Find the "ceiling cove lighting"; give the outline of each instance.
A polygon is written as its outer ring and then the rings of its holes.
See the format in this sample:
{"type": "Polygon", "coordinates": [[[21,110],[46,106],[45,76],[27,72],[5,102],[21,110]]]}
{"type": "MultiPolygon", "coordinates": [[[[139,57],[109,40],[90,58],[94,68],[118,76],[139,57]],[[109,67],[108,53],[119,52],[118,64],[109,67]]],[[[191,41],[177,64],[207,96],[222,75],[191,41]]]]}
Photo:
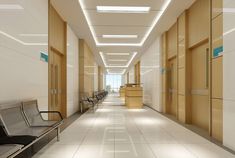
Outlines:
{"type": "Polygon", "coordinates": [[[141,41],[142,42],[136,43],[102,43],[98,42],[98,40],[93,27],[92,28],[92,24],[87,12],[84,2],[84,0],[78,0],[82,9],[84,15],[88,24],[90,30],[94,40],[97,46],[132,46],[141,47],[144,43],[151,32],[168,7],[172,0],[165,0],[165,1],[160,10],[154,19],[149,28],[146,32],[141,41]]]}
{"type": "Polygon", "coordinates": [[[139,36],[137,35],[102,35],[102,38],[136,38],[139,36]]]}
{"type": "Polygon", "coordinates": [[[150,9],[150,7],[146,7],[132,6],[98,6],[97,7],[96,6],[97,12],[102,13],[149,13],[150,9]]]}
{"type": "Polygon", "coordinates": [[[12,36],[7,33],[0,30],[0,34],[4,35],[4,36],[17,42],[23,45],[30,46],[45,46],[49,44],[45,43],[27,43],[20,40],[12,36]]]}
{"type": "Polygon", "coordinates": [[[22,10],[25,9],[21,6],[16,4],[0,4],[0,10],[22,10]]]}
{"type": "Polygon", "coordinates": [[[28,37],[47,37],[49,35],[47,34],[19,34],[19,36],[28,37]]]}
{"type": "Polygon", "coordinates": [[[120,67],[121,68],[125,68],[129,67],[129,66],[133,60],[134,58],[137,54],[137,52],[134,52],[131,58],[128,63],[124,66],[108,66],[108,64],[107,64],[105,59],[104,54],[103,52],[99,52],[99,53],[104,64],[106,68],[112,68],[116,67],[116,68],[120,67]]]}

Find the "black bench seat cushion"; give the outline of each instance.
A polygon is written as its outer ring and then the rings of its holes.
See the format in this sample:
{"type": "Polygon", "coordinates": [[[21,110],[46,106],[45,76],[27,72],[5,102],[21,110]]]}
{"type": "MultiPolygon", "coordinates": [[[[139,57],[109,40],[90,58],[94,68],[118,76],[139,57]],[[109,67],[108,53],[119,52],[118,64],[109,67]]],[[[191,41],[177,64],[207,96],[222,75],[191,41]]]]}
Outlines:
{"type": "Polygon", "coordinates": [[[29,136],[25,135],[26,136],[13,136],[7,137],[9,136],[3,137],[1,137],[0,140],[0,145],[9,144],[20,144],[25,146],[29,144],[35,140],[37,138],[33,136],[29,136]]]}

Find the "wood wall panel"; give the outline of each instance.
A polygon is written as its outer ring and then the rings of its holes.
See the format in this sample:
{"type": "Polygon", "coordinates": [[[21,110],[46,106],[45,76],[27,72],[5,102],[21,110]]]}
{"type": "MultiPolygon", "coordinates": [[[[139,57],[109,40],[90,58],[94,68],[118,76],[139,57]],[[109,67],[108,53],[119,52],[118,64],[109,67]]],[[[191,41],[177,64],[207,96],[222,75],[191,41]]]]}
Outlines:
{"type": "Polygon", "coordinates": [[[223,13],[221,12],[223,8],[223,1],[221,0],[211,0],[212,6],[211,28],[212,29],[211,44],[212,49],[211,53],[212,59],[212,78],[211,76],[212,82],[212,87],[211,92],[212,90],[211,120],[211,135],[218,140],[221,141],[223,140],[223,115],[222,117],[223,111],[223,55],[222,53],[217,56],[214,52],[215,49],[223,46],[223,13]]]}
{"type": "Polygon", "coordinates": [[[212,66],[212,98],[222,99],[223,97],[223,58],[221,57],[217,57],[219,58],[213,59],[212,66]]]}
{"type": "Polygon", "coordinates": [[[223,3],[223,1],[221,0],[212,0],[212,19],[214,19],[214,18],[222,13],[223,3]]]}
{"type": "Polygon", "coordinates": [[[209,134],[218,140],[222,141],[222,129],[223,91],[223,87],[222,83],[223,79],[223,65],[222,61],[223,57],[222,54],[219,56],[213,57],[213,49],[223,46],[223,30],[222,25],[223,21],[222,8],[222,0],[197,0],[192,6],[178,17],[177,23],[172,26],[169,30],[162,35],[162,45],[161,60],[162,74],[161,78],[162,82],[162,100],[163,112],[166,113],[171,111],[169,107],[171,103],[169,90],[169,83],[171,76],[168,72],[170,63],[172,63],[172,59],[177,59],[178,64],[177,72],[178,76],[177,78],[178,102],[177,109],[178,114],[177,117],[179,121],[186,123],[191,123],[208,131],[209,134]],[[206,72],[206,67],[208,68],[206,72]]]}
{"type": "Polygon", "coordinates": [[[141,84],[140,77],[140,61],[138,61],[135,65],[135,83],[139,84],[140,82],[141,84]]]}
{"type": "Polygon", "coordinates": [[[219,99],[213,99],[212,102],[212,137],[216,138],[217,140],[222,141],[223,131],[223,122],[222,124],[223,118],[223,100],[219,99]]]}
{"type": "Polygon", "coordinates": [[[198,0],[189,8],[188,13],[188,34],[189,34],[188,38],[189,48],[190,48],[194,46],[202,41],[206,40],[204,39],[209,39],[210,32],[209,25],[210,27],[209,4],[209,0],[198,0]]]}
{"type": "Polygon", "coordinates": [[[179,69],[178,70],[178,76],[179,74],[178,78],[179,82],[178,80],[178,94],[186,96],[185,95],[185,68],[181,68],[179,69]]]}
{"type": "Polygon", "coordinates": [[[79,89],[80,95],[81,97],[84,93],[88,93],[91,97],[92,96],[94,91],[95,73],[95,65],[96,67],[94,56],[91,50],[87,44],[83,39],[80,39],[79,42],[79,80],[79,89]]]}
{"type": "Polygon", "coordinates": [[[52,47],[59,51],[61,53],[65,53],[66,51],[66,47],[65,43],[67,43],[66,38],[66,34],[64,32],[65,26],[64,26],[65,24],[63,20],[53,7],[54,6],[50,5],[50,10],[49,8],[50,14],[49,18],[50,22],[50,28],[54,28],[52,29],[50,29],[50,38],[49,36],[50,43],[50,47],[52,47]]]}
{"type": "Polygon", "coordinates": [[[184,123],[187,121],[186,116],[186,106],[187,108],[186,101],[186,61],[186,39],[187,41],[186,34],[186,11],[182,13],[178,19],[177,24],[178,22],[178,34],[177,38],[178,42],[178,117],[179,121],[183,122],[184,123]]]}
{"type": "Polygon", "coordinates": [[[170,110],[167,109],[167,100],[168,96],[167,89],[168,89],[167,74],[168,69],[167,68],[167,33],[164,33],[162,36],[161,41],[162,39],[162,44],[161,48],[162,46],[161,57],[161,78],[162,82],[161,86],[162,84],[161,90],[162,96],[161,103],[163,110],[164,114],[165,113],[170,110]]]}
{"type": "Polygon", "coordinates": [[[185,95],[180,95],[179,93],[178,98],[178,119],[182,122],[186,122],[186,106],[185,99],[185,95]]]}
{"type": "Polygon", "coordinates": [[[98,89],[99,91],[104,89],[104,84],[103,86],[104,78],[104,68],[100,66],[98,66],[98,89]]]}
{"type": "Polygon", "coordinates": [[[212,22],[212,57],[213,55],[213,50],[216,48],[223,46],[223,24],[222,26],[223,22],[223,16],[221,13],[220,15],[213,19],[212,22]]]}
{"type": "Polygon", "coordinates": [[[167,33],[167,49],[168,59],[169,59],[177,55],[177,23],[175,23],[169,30],[167,33]]]}

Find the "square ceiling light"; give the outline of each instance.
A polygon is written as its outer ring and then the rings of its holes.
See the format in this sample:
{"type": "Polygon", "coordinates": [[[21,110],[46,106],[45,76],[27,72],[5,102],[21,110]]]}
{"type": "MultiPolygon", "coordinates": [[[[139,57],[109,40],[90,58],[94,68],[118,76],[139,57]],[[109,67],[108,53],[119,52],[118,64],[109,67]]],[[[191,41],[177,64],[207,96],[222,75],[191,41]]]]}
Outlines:
{"type": "MultiPolygon", "coordinates": [[[[90,30],[92,34],[94,40],[97,46],[137,46],[139,47],[143,45],[147,38],[150,34],[153,29],[158,22],[161,17],[162,17],[163,13],[164,13],[171,2],[173,0],[165,0],[165,1],[160,10],[156,15],[154,19],[151,24],[151,25],[142,38],[140,42],[136,43],[102,43],[98,41],[97,36],[93,27],[92,28],[92,23],[88,15],[88,13],[86,9],[86,7],[84,3],[85,0],[78,0],[82,9],[84,15],[88,24],[90,30]]],[[[115,6],[121,8],[110,8],[110,6],[97,6],[97,10],[104,11],[106,10],[107,11],[111,9],[114,11],[114,10],[118,10],[120,11],[122,7],[122,10],[126,10],[129,9],[130,12],[130,8],[127,8],[129,6],[115,6]]],[[[134,9],[135,10],[133,7],[132,10],[134,9]]],[[[144,10],[143,7],[142,9],[144,10]]],[[[140,9],[139,7],[138,9],[140,9]]],[[[147,9],[146,7],[145,9],[147,9]]]]}
{"type": "Polygon", "coordinates": [[[97,12],[104,13],[149,13],[150,9],[150,7],[145,7],[129,6],[97,6],[96,9],[97,7],[97,12]]]}

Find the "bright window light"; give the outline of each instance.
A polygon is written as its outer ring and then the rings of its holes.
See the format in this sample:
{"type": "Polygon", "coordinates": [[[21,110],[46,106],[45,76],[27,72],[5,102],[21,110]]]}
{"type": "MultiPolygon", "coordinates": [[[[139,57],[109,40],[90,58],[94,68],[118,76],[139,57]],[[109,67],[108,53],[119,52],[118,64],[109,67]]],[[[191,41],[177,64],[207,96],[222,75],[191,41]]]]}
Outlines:
{"type": "Polygon", "coordinates": [[[139,36],[137,35],[102,35],[103,38],[136,38],[139,36]]]}
{"type": "Polygon", "coordinates": [[[0,10],[22,10],[25,9],[21,6],[16,4],[0,4],[0,10]]]}
{"type": "Polygon", "coordinates": [[[150,7],[146,7],[130,6],[97,6],[96,9],[97,7],[97,12],[104,13],[149,13],[150,9],[150,7]]]}
{"type": "Polygon", "coordinates": [[[123,55],[127,56],[131,54],[129,53],[106,53],[106,55],[112,55],[116,56],[114,55],[118,56],[123,55]]]}

